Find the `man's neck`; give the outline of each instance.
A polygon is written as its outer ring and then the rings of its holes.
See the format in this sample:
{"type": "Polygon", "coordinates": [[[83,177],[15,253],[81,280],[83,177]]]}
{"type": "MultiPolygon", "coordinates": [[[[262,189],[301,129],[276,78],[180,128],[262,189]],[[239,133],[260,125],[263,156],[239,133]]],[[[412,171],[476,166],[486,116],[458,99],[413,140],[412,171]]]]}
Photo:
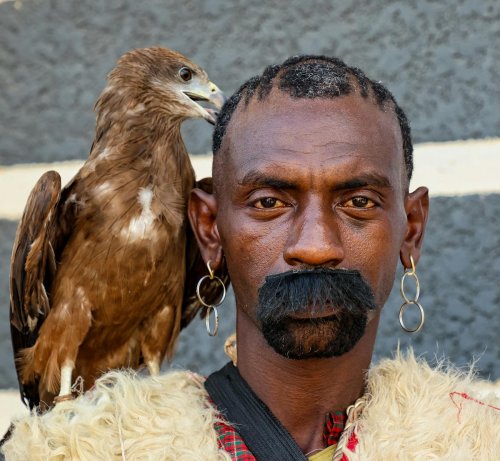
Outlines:
{"type": "Polygon", "coordinates": [[[256,394],[270,409],[290,433],[304,453],[323,447],[323,432],[326,414],[335,410],[344,410],[363,394],[366,372],[371,360],[378,321],[378,316],[369,323],[364,336],[352,350],[340,357],[324,359],[292,360],[277,354],[268,344],[253,322],[244,313],[238,316],[237,329],[237,342],[238,368],[242,376],[256,394]]]}

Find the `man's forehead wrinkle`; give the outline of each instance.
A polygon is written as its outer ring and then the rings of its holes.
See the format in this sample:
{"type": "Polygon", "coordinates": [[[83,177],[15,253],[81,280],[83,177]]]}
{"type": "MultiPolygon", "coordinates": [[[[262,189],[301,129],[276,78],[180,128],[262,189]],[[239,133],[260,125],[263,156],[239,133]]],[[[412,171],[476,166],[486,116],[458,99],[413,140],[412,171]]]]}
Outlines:
{"type": "Polygon", "coordinates": [[[235,165],[236,169],[236,181],[241,182],[246,176],[250,179],[254,178],[258,179],[258,175],[269,175],[269,173],[274,173],[286,171],[288,167],[298,167],[296,168],[303,171],[303,167],[298,158],[295,162],[290,158],[286,158],[278,160],[264,156],[255,156],[251,158],[242,160],[238,165],[235,165]]]}
{"type": "Polygon", "coordinates": [[[292,167],[305,168],[300,158],[305,155],[310,156],[317,156],[317,160],[308,166],[312,167],[316,164],[321,167],[341,161],[350,160],[357,163],[351,167],[362,168],[358,163],[365,161],[370,161],[365,167],[370,168],[374,165],[388,164],[397,166],[398,162],[393,162],[398,153],[388,151],[388,146],[382,145],[374,149],[377,145],[369,144],[361,145],[354,143],[341,143],[342,150],[335,141],[322,144],[315,144],[306,151],[300,148],[270,145],[268,149],[262,149],[266,144],[244,147],[230,154],[231,161],[237,171],[241,171],[258,167],[271,170],[288,166],[292,167]],[[322,148],[335,145],[335,149],[331,150],[322,148]],[[370,149],[362,149],[363,145],[370,149]]]}
{"type": "Polygon", "coordinates": [[[333,149],[332,154],[341,155],[347,154],[358,155],[365,155],[374,150],[374,149],[380,152],[387,151],[388,147],[387,143],[373,139],[359,140],[352,142],[345,140],[336,140],[320,141],[313,133],[297,135],[297,140],[287,131],[283,130],[283,132],[276,132],[273,134],[284,135],[282,138],[278,136],[255,138],[252,146],[248,146],[242,147],[239,143],[236,149],[243,153],[252,153],[266,155],[274,155],[282,153],[301,154],[312,154],[322,152],[328,153],[330,147],[333,149]],[[293,145],[289,142],[290,138],[294,140],[293,145]]]}
{"type": "MultiPolygon", "coordinates": [[[[392,156],[381,148],[379,151],[367,151],[346,149],[343,153],[338,151],[332,152],[326,151],[322,153],[322,159],[320,160],[321,166],[327,166],[333,162],[337,163],[341,160],[347,159],[348,160],[358,161],[370,160],[371,163],[366,165],[367,170],[369,168],[374,164],[378,166],[387,163],[391,165],[396,164],[391,160],[392,156]]],[[[360,168],[357,164],[352,167],[360,168]]]]}

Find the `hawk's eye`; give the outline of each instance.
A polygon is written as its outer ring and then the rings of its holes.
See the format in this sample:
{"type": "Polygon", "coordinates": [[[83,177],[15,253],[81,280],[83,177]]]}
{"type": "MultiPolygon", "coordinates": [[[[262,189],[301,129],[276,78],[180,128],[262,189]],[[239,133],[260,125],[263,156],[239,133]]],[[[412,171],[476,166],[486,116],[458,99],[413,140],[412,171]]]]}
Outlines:
{"type": "Polygon", "coordinates": [[[186,82],[191,80],[192,78],[192,72],[189,68],[185,67],[184,67],[179,70],[179,76],[180,76],[182,80],[186,82]]]}

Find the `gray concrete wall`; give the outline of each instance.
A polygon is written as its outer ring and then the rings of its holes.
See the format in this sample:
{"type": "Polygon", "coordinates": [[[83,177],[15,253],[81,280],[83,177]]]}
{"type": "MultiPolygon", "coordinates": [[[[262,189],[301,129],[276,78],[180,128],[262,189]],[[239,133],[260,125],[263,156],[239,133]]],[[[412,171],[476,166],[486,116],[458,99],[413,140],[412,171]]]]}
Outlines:
{"type": "MultiPolygon", "coordinates": [[[[119,56],[130,48],[159,44],[177,49],[204,66],[221,88],[231,93],[243,80],[291,54],[308,52],[338,55],[388,85],[411,118],[415,141],[435,141],[500,135],[499,76],[500,3],[495,0],[422,0],[370,2],[358,0],[309,2],[299,0],[277,1],[207,1],[63,0],[23,0],[0,2],[0,165],[85,158],[93,136],[93,104],[104,83],[105,76],[119,56]]],[[[427,313],[427,325],[421,334],[411,337],[398,332],[397,312],[400,302],[395,288],[384,313],[376,353],[378,357],[390,354],[398,344],[415,346],[416,351],[432,358],[437,350],[462,366],[474,356],[484,356],[478,365],[483,376],[500,377],[499,362],[500,251],[500,195],[434,198],[423,258],[419,266],[422,284],[422,301],[427,313]]],[[[221,336],[213,341],[205,335],[202,322],[194,322],[182,336],[174,366],[187,366],[206,373],[225,361],[221,347],[226,334],[233,330],[234,310],[230,303],[223,314],[221,336]]],[[[0,219],[0,388],[16,386],[8,330],[7,264],[17,223],[0,219]]],[[[208,151],[210,127],[203,123],[191,123],[185,130],[188,145],[194,154],[208,151]]]]}
{"type": "MultiPolygon", "coordinates": [[[[500,131],[500,73],[498,65],[500,61],[500,3],[496,0],[443,0],[373,1],[235,0],[152,0],[148,1],[122,0],[3,0],[0,6],[0,164],[80,158],[86,157],[93,134],[93,104],[104,84],[105,76],[122,53],[132,48],[159,44],[179,50],[205,67],[213,80],[229,93],[250,76],[261,71],[265,65],[281,61],[289,55],[301,53],[323,53],[343,57],[349,64],[361,67],[369,75],[386,83],[407,111],[413,126],[416,141],[434,141],[499,135],[500,131]]],[[[209,127],[200,122],[188,133],[191,152],[207,152],[209,144],[209,127]]]]}

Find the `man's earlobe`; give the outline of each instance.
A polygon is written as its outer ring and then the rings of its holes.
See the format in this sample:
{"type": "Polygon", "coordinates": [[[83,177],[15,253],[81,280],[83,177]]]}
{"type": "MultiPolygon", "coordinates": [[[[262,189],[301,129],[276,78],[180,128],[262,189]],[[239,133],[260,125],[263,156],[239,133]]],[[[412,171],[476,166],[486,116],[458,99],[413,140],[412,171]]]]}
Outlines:
{"type": "Polygon", "coordinates": [[[217,202],[215,196],[211,193],[199,188],[194,188],[191,192],[188,207],[188,215],[191,226],[199,246],[201,254],[205,262],[210,261],[212,267],[215,271],[222,263],[222,248],[216,222],[217,208],[217,202]]]}
{"type": "Polygon", "coordinates": [[[400,253],[400,258],[402,263],[405,268],[411,268],[410,256],[412,256],[415,262],[418,263],[429,211],[429,202],[428,189],[425,187],[420,187],[413,192],[408,194],[405,203],[405,207],[407,218],[407,229],[400,253]]]}

